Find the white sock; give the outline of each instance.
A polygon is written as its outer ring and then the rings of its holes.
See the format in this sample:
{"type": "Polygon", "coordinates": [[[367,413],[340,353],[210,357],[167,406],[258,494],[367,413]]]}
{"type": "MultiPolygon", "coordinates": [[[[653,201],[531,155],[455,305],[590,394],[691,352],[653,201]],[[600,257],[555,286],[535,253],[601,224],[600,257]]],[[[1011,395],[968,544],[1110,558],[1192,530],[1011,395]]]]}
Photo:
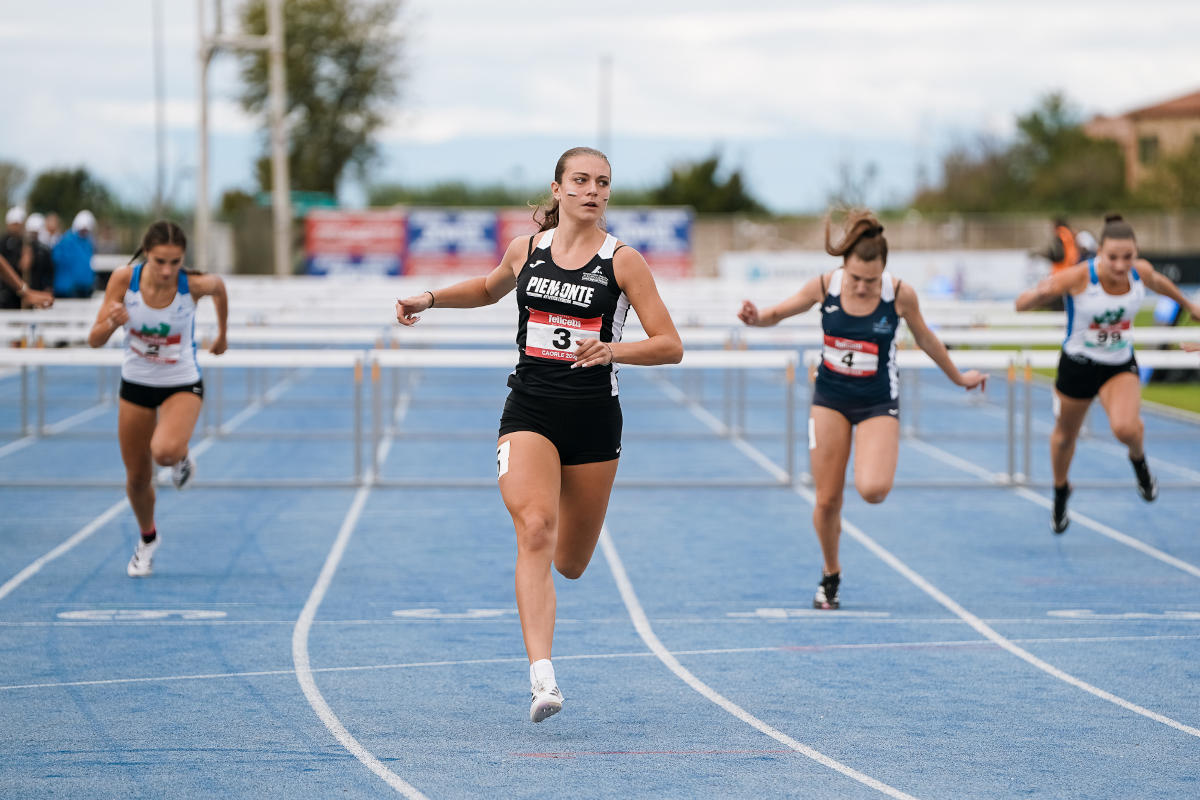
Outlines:
{"type": "Polygon", "coordinates": [[[531,685],[535,685],[541,683],[548,685],[556,685],[554,669],[549,659],[540,659],[530,664],[530,675],[531,685]]]}

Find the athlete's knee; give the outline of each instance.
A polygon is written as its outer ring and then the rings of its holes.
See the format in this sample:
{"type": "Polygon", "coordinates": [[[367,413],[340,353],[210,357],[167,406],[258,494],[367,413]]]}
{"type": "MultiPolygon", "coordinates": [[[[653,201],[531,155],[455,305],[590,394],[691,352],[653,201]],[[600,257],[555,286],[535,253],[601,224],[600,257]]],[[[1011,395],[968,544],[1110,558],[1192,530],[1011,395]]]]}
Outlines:
{"type": "Polygon", "coordinates": [[[558,572],[566,578],[572,580],[577,580],[583,575],[588,565],[588,562],[568,562],[564,563],[556,561],[555,566],[558,572]]]}
{"type": "Polygon", "coordinates": [[[863,500],[871,504],[878,504],[883,502],[889,494],[892,487],[891,481],[886,483],[875,483],[855,486],[863,500]]]}
{"type": "Polygon", "coordinates": [[[840,514],[843,502],[842,494],[834,496],[827,496],[817,495],[814,505],[814,516],[822,517],[826,518],[840,514]]]}
{"type": "Polygon", "coordinates": [[[151,455],[154,462],[161,466],[171,466],[181,461],[186,457],[188,450],[187,442],[151,441],[151,455]]]}
{"type": "Polygon", "coordinates": [[[1129,443],[1134,441],[1141,437],[1143,430],[1143,426],[1140,419],[1135,419],[1131,421],[1112,422],[1111,426],[1114,436],[1120,441],[1124,443],[1129,443]]]}
{"type": "Polygon", "coordinates": [[[527,551],[540,551],[554,548],[556,541],[556,521],[552,515],[542,510],[525,510],[513,515],[518,541],[518,548],[527,551]]]}
{"type": "Polygon", "coordinates": [[[150,470],[137,469],[132,471],[127,470],[126,479],[126,486],[127,492],[133,493],[143,491],[152,485],[153,472],[150,470]]]}

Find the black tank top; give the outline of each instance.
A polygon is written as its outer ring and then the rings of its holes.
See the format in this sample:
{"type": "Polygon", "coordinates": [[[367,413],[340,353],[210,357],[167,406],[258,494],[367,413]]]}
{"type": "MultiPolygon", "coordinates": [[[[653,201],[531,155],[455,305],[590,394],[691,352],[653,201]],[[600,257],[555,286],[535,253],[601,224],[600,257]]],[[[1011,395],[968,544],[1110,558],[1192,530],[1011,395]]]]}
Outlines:
{"type": "Polygon", "coordinates": [[[824,341],[822,361],[817,373],[816,388],[827,399],[854,405],[873,405],[897,399],[899,394],[898,375],[895,358],[898,315],[895,306],[896,294],[892,276],[885,270],[882,276],[880,302],[870,314],[859,316],[848,314],[842,306],[841,291],[844,271],[840,269],[833,273],[821,310],[824,341]]]}
{"type": "Polygon", "coordinates": [[[571,369],[578,338],[598,338],[604,342],[619,342],[630,303],[617,283],[612,263],[618,242],[612,234],[607,235],[598,252],[582,268],[567,270],[553,263],[550,250],[555,228],[533,236],[528,256],[516,279],[519,320],[516,342],[519,354],[518,364],[508,379],[508,386],[531,395],[563,399],[585,399],[611,397],[618,395],[616,364],[571,369]]]}

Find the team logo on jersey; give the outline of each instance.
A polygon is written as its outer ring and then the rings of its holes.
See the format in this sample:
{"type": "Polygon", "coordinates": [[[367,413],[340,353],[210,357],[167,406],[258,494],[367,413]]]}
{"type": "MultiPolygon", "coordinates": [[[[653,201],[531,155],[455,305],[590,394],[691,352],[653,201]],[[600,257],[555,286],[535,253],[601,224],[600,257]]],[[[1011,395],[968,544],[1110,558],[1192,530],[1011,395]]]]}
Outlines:
{"type": "Polygon", "coordinates": [[[892,323],[885,317],[881,317],[873,324],[873,333],[883,335],[890,335],[893,331],[892,323]]]}
{"type": "Polygon", "coordinates": [[[1114,325],[1120,322],[1124,316],[1125,308],[1121,307],[1115,310],[1108,310],[1101,314],[1093,317],[1093,324],[1099,326],[1114,325]]]}
{"type": "Polygon", "coordinates": [[[609,282],[607,277],[603,273],[603,268],[598,264],[591,272],[582,273],[580,277],[582,280],[607,286],[609,282]]]}
{"type": "Polygon", "coordinates": [[[159,325],[153,328],[143,325],[139,333],[146,335],[153,336],[166,337],[170,332],[170,325],[167,323],[160,323],[159,325]]]}
{"type": "Polygon", "coordinates": [[[544,260],[540,259],[528,265],[531,270],[541,264],[545,263],[544,260]]]}
{"type": "Polygon", "coordinates": [[[553,279],[534,276],[527,282],[526,293],[530,297],[552,300],[586,308],[591,304],[595,289],[553,279]]]}
{"type": "Polygon", "coordinates": [[[831,313],[835,312],[840,309],[838,305],[832,304],[834,305],[828,305],[823,308],[824,313],[831,313]]]}

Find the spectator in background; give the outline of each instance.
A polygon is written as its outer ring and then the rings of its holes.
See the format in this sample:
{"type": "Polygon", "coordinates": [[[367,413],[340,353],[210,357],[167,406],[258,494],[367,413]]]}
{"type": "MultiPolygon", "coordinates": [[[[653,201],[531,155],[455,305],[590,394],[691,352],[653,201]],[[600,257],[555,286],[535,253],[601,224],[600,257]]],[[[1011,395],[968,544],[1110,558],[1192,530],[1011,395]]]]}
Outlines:
{"type": "Polygon", "coordinates": [[[45,215],[45,221],[42,229],[39,233],[39,240],[50,248],[55,247],[62,238],[61,225],[61,221],[57,213],[50,212],[45,215]]]}
{"type": "MultiPolygon", "coordinates": [[[[1077,264],[1081,261],[1074,233],[1064,218],[1059,217],[1052,220],[1052,234],[1049,246],[1040,251],[1034,251],[1035,255],[1042,256],[1051,262],[1051,274],[1054,275],[1067,268],[1077,264]]],[[[1049,301],[1044,307],[1057,311],[1061,311],[1065,308],[1063,298],[1059,297],[1049,301]]]]}
{"type": "Polygon", "coordinates": [[[52,293],[54,280],[54,265],[51,247],[43,242],[41,236],[44,231],[45,219],[41,214],[35,212],[27,218],[25,225],[27,244],[32,254],[29,267],[24,277],[31,289],[52,293]]]}
{"type": "Polygon", "coordinates": [[[91,296],[94,288],[94,273],[91,265],[94,249],[91,236],[96,226],[95,216],[89,210],[82,210],[74,218],[71,229],[53,249],[54,271],[54,293],[56,297],[73,298],[87,298],[91,296]]]}
{"type": "MultiPolygon", "coordinates": [[[[15,206],[8,210],[6,216],[6,231],[0,239],[0,254],[15,271],[24,283],[28,270],[31,254],[24,241],[26,215],[23,207],[15,206]]],[[[0,309],[18,309],[21,305],[21,299],[17,293],[18,286],[0,285],[0,309]]]]}
{"type": "Polygon", "coordinates": [[[1075,234],[1075,241],[1079,262],[1087,261],[1094,257],[1098,252],[1098,244],[1094,236],[1088,230],[1081,230],[1075,234]]]}

